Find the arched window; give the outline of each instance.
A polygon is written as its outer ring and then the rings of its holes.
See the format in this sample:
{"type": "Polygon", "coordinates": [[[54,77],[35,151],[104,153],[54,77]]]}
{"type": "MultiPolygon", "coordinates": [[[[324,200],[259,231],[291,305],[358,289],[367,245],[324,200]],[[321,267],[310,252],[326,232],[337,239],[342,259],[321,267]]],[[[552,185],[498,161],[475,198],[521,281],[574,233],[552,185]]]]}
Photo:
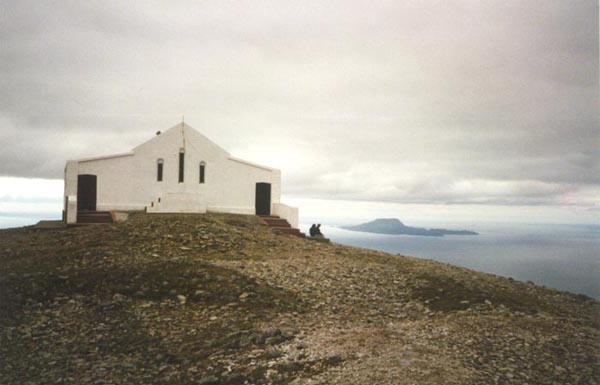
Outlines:
{"type": "Polygon", "coordinates": [[[179,154],[179,183],[183,183],[184,181],[184,160],[185,150],[182,148],[181,147],[179,154]]]}
{"type": "Polygon", "coordinates": [[[157,162],[157,180],[158,182],[162,182],[163,178],[163,168],[164,160],[162,159],[158,159],[157,162]]]}
{"type": "Polygon", "coordinates": [[[201,163],[200,161],[199,172],[199,183],[201,184],[205,183],[205,169],[206,165],[204,161],[202,161],[201,163]]]}

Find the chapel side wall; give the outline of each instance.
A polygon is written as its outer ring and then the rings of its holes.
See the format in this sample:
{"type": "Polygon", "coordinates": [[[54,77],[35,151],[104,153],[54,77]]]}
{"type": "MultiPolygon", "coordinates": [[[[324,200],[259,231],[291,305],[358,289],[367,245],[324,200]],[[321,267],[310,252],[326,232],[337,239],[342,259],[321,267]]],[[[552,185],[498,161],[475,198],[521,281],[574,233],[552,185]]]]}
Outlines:
{"type": "Polygon", "coordinates": [[[223,166],[222,170],[214,171],[219,175],[217,179],[217,193],[209,198],[209,209],[216,211],[239,212],[237,213],[251,214],[255,214],[255,195],[256,183],[263,182],[270,183],[272,187],[271,198],[272,202],[279,202],[280,183],[278,171],[255,166],[229,159],[223,166]]]}
{"type": "Polygon", "coordinates": [[[133,155],[119,157],[82,161],[79,162],[79,166],[78,175],[91,174],[97,176],[97,210],[143,210],[145,206],[145,200],[144,193],[147,187],[139,177],[140,171],[135,165],[134,159],[133,155]]]}
{"type": "Polygon", "coordinates": [[[271,197],[272,199],[272,205],[276,204],[281,202],[281,171],[277,169],[273,169],[272,172],[271,178],[272,182],[271,181],[272,187],[271,197]]]}

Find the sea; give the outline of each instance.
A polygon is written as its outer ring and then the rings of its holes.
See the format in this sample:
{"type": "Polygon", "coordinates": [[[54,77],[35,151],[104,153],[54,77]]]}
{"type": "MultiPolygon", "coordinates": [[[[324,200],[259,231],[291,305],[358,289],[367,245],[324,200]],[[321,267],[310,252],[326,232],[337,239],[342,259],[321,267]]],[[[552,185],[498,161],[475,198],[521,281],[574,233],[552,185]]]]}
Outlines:
{"type": "Polygon", "coordinates": [[[0,212],[0,229],[7,228],[14,228],[34,225],[41,220],[60,220],[61,216],[60,212],[44,213],[46,212],[38,213],[4,213],[0,212]]]}
{"type": "MultiPolygon", "coordinates": [[[[322,232],[335,243],[359,247],[438,261],[474,270],[511,278],[522,281],[530,281],[542,286],[584,295],[600,300],[600,225],[585,225],[484,223],[455,228],[477,231],[479,235],[464,236],[460,235],[449,235],[440,237],[398,235],[385,235],[345,230],[335,226],[321,226],[322,232]]],[[[311,223],[304,223],[299,227],[307,233],[311,223]]]]}

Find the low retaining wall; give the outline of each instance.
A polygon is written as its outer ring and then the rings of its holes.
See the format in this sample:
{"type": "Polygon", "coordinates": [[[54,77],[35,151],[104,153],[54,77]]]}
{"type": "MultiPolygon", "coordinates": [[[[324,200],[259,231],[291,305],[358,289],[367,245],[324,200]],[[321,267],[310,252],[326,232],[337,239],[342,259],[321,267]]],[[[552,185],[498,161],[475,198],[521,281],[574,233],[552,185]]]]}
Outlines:
{"type": "Polygon", "coordinates": [[[272,203],[272,214],[280,217],[287,220],[293,228],[298,228],[299,223],[299,219],[298,208],[285,205],[281,203],[272,203]]]}

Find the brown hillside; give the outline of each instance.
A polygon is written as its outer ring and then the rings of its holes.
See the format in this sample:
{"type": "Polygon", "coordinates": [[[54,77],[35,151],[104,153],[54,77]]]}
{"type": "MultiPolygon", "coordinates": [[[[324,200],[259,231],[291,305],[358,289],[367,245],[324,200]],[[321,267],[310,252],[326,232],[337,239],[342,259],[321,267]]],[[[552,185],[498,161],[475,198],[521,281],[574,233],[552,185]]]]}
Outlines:
{"type": "Polygon", "coordinates": [[[233,215],[138,215],[123,223],[59,229],[28,228],[0,230],[0,384],[450,384],[600,384],[599,302],[583,297],[425,260],[274,234],[254,217],[233,215]]]}

